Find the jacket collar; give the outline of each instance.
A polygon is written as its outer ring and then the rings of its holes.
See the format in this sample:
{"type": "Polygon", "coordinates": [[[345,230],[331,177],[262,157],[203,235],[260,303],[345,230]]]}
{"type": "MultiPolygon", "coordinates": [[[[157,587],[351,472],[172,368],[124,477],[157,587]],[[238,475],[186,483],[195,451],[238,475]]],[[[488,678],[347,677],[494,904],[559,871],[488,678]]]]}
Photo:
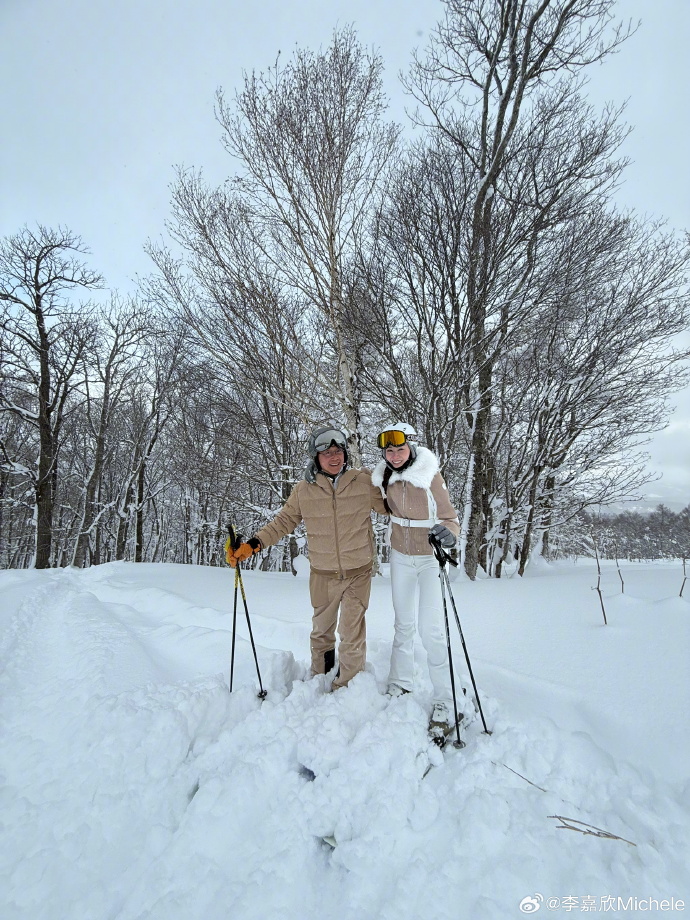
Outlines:
{"type": "Polygon", "coordinates": [[[316,485],[320,488],[328,491],[329,493],[338,491],[340,487],[349,484],[352,480],[356,479],[361,471],[358,469],[349,468],[344,470],[336,477],[335,481],[328,476],[320,472],[316,473],[312,484],[316,485]]]}
{"type": "MultiPolygon", "coordinates": [[[[323,472],[318,464],[312,460],[307,466],[302,475],[303,479],[312,484],[316,482],[316,478],[320,472],[327,478],[331,478],[328,474],[323,472]]],[[[335,482],[348,470],[347,460],[337,477],[335,477],[335,482]]]]}
{"type": "MultiPolygon", "coordinates": [[[[392,472],[389,481],[389,485],[399,481],[405,481],[420,488],[426,489],[430,487],[435,474],[439,472],[438,461],[434,453],[425,447],[419,446],[417,450],[417,456],[413,463],[404,470],[392,472]]],[[[386,460],[381,460],[376,466],[372,474],[372,483],[380,488],[383,482],[383,476],[386,469],[386,460]]]]}

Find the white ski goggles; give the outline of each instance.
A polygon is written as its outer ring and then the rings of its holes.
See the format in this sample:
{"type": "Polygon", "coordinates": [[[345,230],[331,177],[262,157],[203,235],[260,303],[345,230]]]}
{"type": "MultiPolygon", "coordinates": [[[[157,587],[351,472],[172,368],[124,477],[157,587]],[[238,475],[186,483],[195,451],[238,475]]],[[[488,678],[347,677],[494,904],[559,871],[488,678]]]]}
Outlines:
{"type": "Polygon", "coordinates": [[[335,429],[329,429],[316,436],[314,443],[314,449],[319,453],[325,451],[333,444],[344,451],[346,450],[346,440],[342,431],[335,429]]]}

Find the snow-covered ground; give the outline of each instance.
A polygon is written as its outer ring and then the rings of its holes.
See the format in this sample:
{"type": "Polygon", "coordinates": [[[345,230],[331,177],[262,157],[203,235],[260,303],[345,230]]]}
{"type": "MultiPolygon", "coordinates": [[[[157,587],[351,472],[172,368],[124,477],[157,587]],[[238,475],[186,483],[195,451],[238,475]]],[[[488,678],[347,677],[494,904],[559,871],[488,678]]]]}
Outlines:
{"type": "MultiPolygon", "coordinates": [[[[421,646],[417,650],[419,692],[391,701],[384,693],[392,633],[390,586],[385,574],[374,582],[368,621],[368,669],[343,690],[327,694],[323,678],[308,679],[309,599],[306,578],[245,572],[244,579],[267,699],[261,703],[245,624],[240,620],[234,692],[228,693],[233,577],[229,570],[163,565],[110,564],[84,571],[0,572],[0,828],[0,917],[4,920],[353,920],[502,920],[527,913],[679,916],[690,910],[690,659],[690,603],[678,597],[682,576],[680,565],[626,565],[624,595],[615,568],[604,570],[604,590],[609,626],[603,626],[593,565],[580,563],[534,569],[523,579],[454,583],[454,592],[491,736],[477,719],[466,729],[464,750],[429,748],[425,729],[430,701],[421,646]],[[602,829],[617,838],[565,829],[554,815],[602,829]]],[[[451,622],[459,680],[469,685],[461,647],[451,622]]]]}

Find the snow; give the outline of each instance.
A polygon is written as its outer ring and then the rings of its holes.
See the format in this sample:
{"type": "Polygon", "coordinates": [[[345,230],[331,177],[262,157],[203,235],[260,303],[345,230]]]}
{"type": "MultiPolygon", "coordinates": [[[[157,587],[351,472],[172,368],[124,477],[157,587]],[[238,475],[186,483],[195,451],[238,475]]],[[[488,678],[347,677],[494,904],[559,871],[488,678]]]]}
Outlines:
{"type": "MultiPolygon", "coordinates": [[[[491,736],[476,718],[465,732],[466,748],[441,752],[427,742],[425,727],[431,702],[421,645],[416,649],[418,692],[392,700],[384,694],[393,620],[388,577],[375,578],[368,617],[368,669],[343,690],[327,693],[327,680],[308,677],[309,600],[305,577],[247,572],[244,581],[267,699],[261,703],[245,623],[239,618],[234,693],[228,692],[233,576],[229,570],[187,566],[114,563],[86,570],[0,571],[0,826],[0,917],[4,920],[259,920],[367,920],[501,920],[540,910],[547,915],[595,912],[611,916],[667,916],[672,898],[677,915],[690,904],[689,604],[679,597],[681,565],[627,565],[624,595],[615,568],[604,568],[603,589],[609,625],[603,626],[593,565],[580,563],[529,569],[527,577],[471,582],[455,577],[453,589],[491,736]],[[564,829],[555,815],[592,825],[622,840],[564,829]]],[[[458,679],[470,688],[457,632],[451,619],[458,679]]],[[[462,703],[468,718],[473,710],[468,696],[462,703]]]]}

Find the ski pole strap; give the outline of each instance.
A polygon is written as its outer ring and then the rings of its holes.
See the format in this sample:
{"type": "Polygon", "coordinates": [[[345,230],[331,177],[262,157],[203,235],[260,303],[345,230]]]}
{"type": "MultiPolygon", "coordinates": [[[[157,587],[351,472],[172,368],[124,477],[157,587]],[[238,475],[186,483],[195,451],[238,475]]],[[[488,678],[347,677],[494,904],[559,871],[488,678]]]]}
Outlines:
{"type": "Polygon", "coordinates": [[[232,523],[228,524],[228,530],[231,547],[234,551],[239,545],[242,541],[241,537],[236,531],[232,523]]]}
{"type": "Polygon", "coordinates": [[[450,563],[452,566],[457,567],[458,563],[446,550],[433,534],[429,534],[429,542],[432,548],[432,550],[442,570],[447,563],[450,563]]]}
{"type": "Polygon", "coordinates": [[[431,518],[422,520],[414,520],[391,515],[390,521],[403,527],[425,528],[429,529],[437,523],[436,519],[431,518]]]}

